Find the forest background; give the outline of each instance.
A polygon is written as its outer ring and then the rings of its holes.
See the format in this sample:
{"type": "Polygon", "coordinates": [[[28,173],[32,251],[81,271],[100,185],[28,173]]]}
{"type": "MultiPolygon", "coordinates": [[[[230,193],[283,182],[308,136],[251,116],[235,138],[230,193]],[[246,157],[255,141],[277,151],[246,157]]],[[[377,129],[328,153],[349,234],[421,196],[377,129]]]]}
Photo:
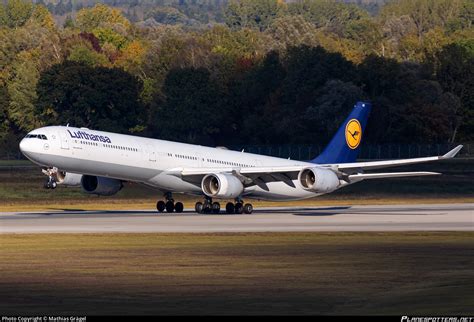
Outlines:
{"type": "Polygon", "coordinates": [[[0,158],[18,154],[18,142],[29,131],[42,125],[69,125],[212,146],[248,144],[308,144],[325,145],[357,100],[372,101],[373,108],[364,142],[383,144],[473,142],[474,135],[474,0],[409,0],[344,2],[325,0],[282,1],[278,0],[133,0],[91,1],[81,0],[39,1],[10,0],[0,3],[0,158]]]}

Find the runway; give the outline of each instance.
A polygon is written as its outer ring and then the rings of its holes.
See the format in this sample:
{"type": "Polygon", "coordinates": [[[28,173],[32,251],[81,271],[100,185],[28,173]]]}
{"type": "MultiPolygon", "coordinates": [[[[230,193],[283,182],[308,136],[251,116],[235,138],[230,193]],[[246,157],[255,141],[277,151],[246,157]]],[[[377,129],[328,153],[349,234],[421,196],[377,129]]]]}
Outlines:
{"type": "Polygon", "coordinates": [[[205,233],[228,232],[301,232],[319,231],[323,232],[356,231],[474,231],[474,204],[470,204],[367,206],[307,207],[308,208],[285,207],[256,209],[252,215],[235,215],[219,214],[199,215],[189,210],[181,214],[159,214],[154,211],[127,210],[123,211],[90,211],[72,210],[37,212],[0,212],[0,233],[151,233],[155,232],[170,233],[205,233]]]}

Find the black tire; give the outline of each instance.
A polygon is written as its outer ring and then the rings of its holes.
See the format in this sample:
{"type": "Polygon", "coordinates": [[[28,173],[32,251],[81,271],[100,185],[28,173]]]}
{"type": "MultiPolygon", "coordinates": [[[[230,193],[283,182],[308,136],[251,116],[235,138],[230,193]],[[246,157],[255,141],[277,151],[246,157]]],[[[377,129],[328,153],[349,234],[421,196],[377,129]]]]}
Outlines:
{"type": "Polygon", "coordinates": [[[160,211],[160,213],[164,211],[166,207],[166,205],[164,201],[161,200],[157,202],[157,209],[159,213],[160,211]]]}
{"type": "Polygon", "coordinates": [[[203,204],[200,202],[196,202],[195,207],[196,214],[197,213],[199,214],[202,213],[203,209],[203,204]]]}
{"type": "Polygon", "coordinates": [[[182,213],[184,209],[184,207],[183,203],[179,202],[177,202],[174,206],[176,214],[177,213],[182,213]]]}
{"type": "Polygon", "coordinates": [[[212,211],[212,204],[208,202],[206,202],[203,204],[203,208],[202,213],[211,213],[212,211]]]}
{"type": "Polygon", "coordinates": [[[226,213],[229,214],[234,214],[235,212],[235,207],[233,203],[229,202],[226,205],[226,213]]]}
{"type": "Polygon", "coordinates": [[[253,208],[252,204],[246,203],[248,204],[245,204],[243,208],[243,212],[246,214],[251,214],[253,212],[253,208]]]}
{"type": "Polygon", "coordinates": [[[242,214],[244,209],[243,208],[243,204],[239,202],[235,204],[235,213],[238,214],[242,214]]]}
{"type": "Polygon", "coordinates": [[[166,210],[168,213],[172,213],[174,210],[174,203],[171,201],[167,201],[165,206],[166,210]]]}
{"type": "Polygon", "coordinates": [[[212,205],[212,212],[215,214],[219,214],[220,212],[220,204],[218,202],[214,202],[212,205]]]}

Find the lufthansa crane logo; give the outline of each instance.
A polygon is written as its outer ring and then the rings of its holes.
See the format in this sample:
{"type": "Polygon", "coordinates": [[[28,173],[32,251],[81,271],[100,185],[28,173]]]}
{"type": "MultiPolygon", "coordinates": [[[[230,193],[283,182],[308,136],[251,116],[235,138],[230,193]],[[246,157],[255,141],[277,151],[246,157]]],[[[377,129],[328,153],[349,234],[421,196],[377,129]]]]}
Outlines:
{"type": "Polygon", "coordinates": [[[356,149],[359,145],[361,141],[362,137],[362,131],[361,126],[358,120],[356,119],[352,119],[347,123],[345,131],[346,142],[349,148],[354,149],[356,149]]]}

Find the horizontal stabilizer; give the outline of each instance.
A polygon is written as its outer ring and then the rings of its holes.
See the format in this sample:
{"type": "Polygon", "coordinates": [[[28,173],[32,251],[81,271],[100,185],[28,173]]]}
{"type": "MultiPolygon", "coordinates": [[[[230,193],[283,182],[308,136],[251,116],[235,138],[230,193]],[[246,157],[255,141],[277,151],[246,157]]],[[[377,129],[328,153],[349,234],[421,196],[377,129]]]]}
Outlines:
{"type": "Polygon", "coordinates": [[[363,174],[365,173],[350,175],[348,180],[367,179],[391,178],[400,177],[421,176],[435,175],[439,175],[442,173],[432,172],[395,172],[391,173],[377,173],[363,174]]]}

